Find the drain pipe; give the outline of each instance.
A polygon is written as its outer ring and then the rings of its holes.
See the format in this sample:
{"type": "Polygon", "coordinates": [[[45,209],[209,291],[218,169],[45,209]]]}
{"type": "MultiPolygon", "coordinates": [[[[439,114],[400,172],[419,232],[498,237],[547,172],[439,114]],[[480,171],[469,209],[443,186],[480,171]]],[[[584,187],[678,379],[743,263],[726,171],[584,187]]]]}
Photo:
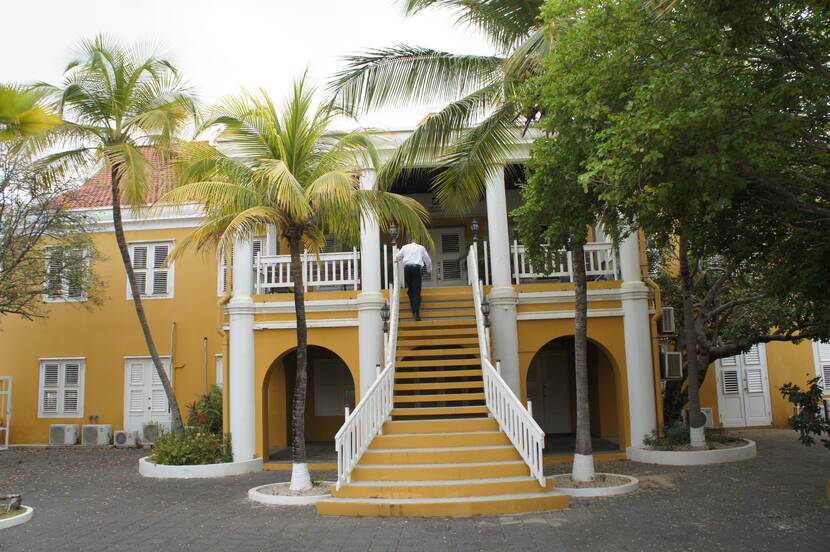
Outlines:
{"type": "Polygon", "coordinates": [[[203,336],[203,356],[204,378],[204,390],[205,394],[209,394],[209,377],[208,354],[208,338],[203,336]]]}
{"type": "Polygon", "coordinates": [[[172,387],[175,380],[174,373],[176,367],[174,353],[175,355],[175,332],[177,323],[175,321],[171,323],[170,336],[170,350],[169,354],[170,358],[170,368],[171,372],[170,376],[171,380],[171,385],[172,387]]]}

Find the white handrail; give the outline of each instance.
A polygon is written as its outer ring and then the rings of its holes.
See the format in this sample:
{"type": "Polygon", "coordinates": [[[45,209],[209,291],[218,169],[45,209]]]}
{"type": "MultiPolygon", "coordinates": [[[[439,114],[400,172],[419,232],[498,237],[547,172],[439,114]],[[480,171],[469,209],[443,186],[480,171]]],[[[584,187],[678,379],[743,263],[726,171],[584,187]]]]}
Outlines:
{"type": "MultiPolygon", "coordinates": [[[[545,433],[503,379],[491,362],[490,355],[489,337],[481,307],[483,299],[483,290],[478,275],[477,263],[469,262],[469,279],[472,288],[481,359],[486,405],[502,431],[504,431],[529,468],[531,473],[542,486],[546,485],[543,470],[543,457],[545,433]]],[[[471,246],[468,256],[468,262],[477,259],[477,243],[471,246]]]]}
{"type": "Polygon", "coordinates": [[[388,333],[385,350],[386,362],[385,366],[351,413],[347,415],[345,422],[335,436],[335,445],[338,456],[338,473],[336,487],[339,491],[342,484],[350,482],[352,471],[371,442],[380,432],[384,423],[389,419],[393,405],[395,366],[395,357],[399,312],[400,286],[400,268],[398,263],[393,263],[393,288],[390,292],[390,329],[388,333]]]}
{"type": "MultiPolygon", "coordinates": [[[[511,244],[514,280],[517,285],[524,279],[553,278],[565,278],[573,282],[572,259],[572,252],[561,251],[562,255],[558,263],[553,266],[550,271],[545,272],[536,270],[527,259],[524,245],[515,240],[511,244]]],[[[592,242],[584,245],[586,268],[586,276],[590,278],[612,280],[619,280],[618,265],[615,250],[611,242],[592,242]]]]}
{"type": "MultiPolygon", "coordinates": [[[[315,256],[305,251],[302,256],[304,284],[305,288],[311,287],[340,286],[357,290],[360,282],[359,266],[360,254],[355,248],[352,251],[323,253],[315,256]]],[[[280,255],[268,256],[258,255],[254,264],[256,293],[265,293],[269,290],[293,287],[290,266],[290,255],[280,255]]]]}

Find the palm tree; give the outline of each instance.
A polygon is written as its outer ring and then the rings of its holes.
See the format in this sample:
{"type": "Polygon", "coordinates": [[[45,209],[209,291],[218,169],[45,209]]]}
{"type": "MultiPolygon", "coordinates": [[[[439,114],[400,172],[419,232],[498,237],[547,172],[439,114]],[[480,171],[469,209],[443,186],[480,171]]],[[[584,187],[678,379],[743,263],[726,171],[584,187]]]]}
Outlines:
{"type": "Polygon", "coordinates": [[[17,86],[0,84],[0,141],[12,140],[24,136],[37,134],[53,128],[61,123],[60,116],[43,104],[43,96],[33,91],[25,90],[17,86]]]}
{"type": "Polygon", "coordinates": [[[335,114],[331,109],[313,107],[313,90],[306,86],[303,78],[295,82],[292,94],[280,111],[264,90],[258,95],[247,93],[227,98],[208,116],[204,129],[221,128],[217,148],[201,143],[192,144],[183,155],[182,185],[160,198],[160,202],[198,201],[205,207],[206,223],[182,241],[173,252],[174,256],[190,245],[200,248],[218,245],[221,251],[228,251],[232,243],[267,225],[274,225],[289,246],[297,327],[296,378],[292,407],[292,444],[293,466],[291,488],[298,490],[311,488],[306,457],[304,420],[307,382],[307,334],[301,254],[304,248],[319,253],[327,233],[353,241],[359,239],[361,217],[376,216],[382,229],[394,222],[407,233],[420,239],[428,239],[426,211],[413,199],[380,190],[363,190],[359,188],[357,166],[362,162],[377,166],[376,151],[367,134],[359,131],[348,133],[329,133],[328,128],[335,114]]]}
{"type": "Polygon", "coordinates": [[[134,307],[151,357],[166,394],[172,416],[172,431],[180,431],[183,427],[180,410],[172,386],[162,363],[148,323],[141,296],[144,290],[139,290],[124,233],[121,210],[122,200],[136,210],[145,205],[146,191],[152,176],[152,166],[146,156],[147,146],[165,151],[176,133],[194,111],[194,96],[182,83],[177,71],[170,62],[137,49],[124,47],[99,35],[94,40],[81,42],[80,57],[67,66],[64,83],[59,87],[40,82],[32,90],[52,98],[64,119],[64,124],[30,140],[33,154],[42,154],[61,148],[59,152],[45,155],[40,163],[63,170],[84,169],[94,165],[103,165],[108,168],[111,178],[112,212],[115,236],[132,294],[134,307]]]}
{"type": "Polygon", "coordinates": [[[405,11],[409,16],[432,7],[455,9],[458,23],[474,27],[490,40],[496,52],[493,56],[464,55],[407,45],[371,50],[364,54],[347,56],[346,68],[337,74],[330,87],[333,104],[356,114],[378,109],[415,106],[445,100],[447,106],[423,120],[397,151],[379,176],[379,182],[388,183],[407,167],[425,164],[437,164],[445,168],[435,180],[436,195],[444,206],[454,210],[462,210],[477,201],[483,193],[488,167],[504,162],[517,134],[518,123],[531,121],[537,113],[533,109],[523,114],[514,99],[519,85],[539,70],[541,60],[548,50],[548,38],[538,19],[543,0],[406,0],[405,11]]]}

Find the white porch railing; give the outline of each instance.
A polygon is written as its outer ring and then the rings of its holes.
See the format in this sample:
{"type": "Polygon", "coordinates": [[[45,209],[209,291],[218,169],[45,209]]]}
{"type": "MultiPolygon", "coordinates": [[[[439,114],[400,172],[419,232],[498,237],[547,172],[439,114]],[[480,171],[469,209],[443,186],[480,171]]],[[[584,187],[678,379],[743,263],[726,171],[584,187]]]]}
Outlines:
{"type": "Polygon", "coordinates": [[[491,362],[489,333],[481,309],[483,298],[483,289],[478,272],[477,244],[473,243],[468,254],[469,281],[472,288],[481,359],[486,404],[491,413],[530,469],[531,475],[536,478],[541,485],[545,486],[545,478],[543,472],[543,457],[545,433],[503,379],[491,362]]]}
{"type": "MultiPolygon", "coordinates": [[[[342,252],[322,253],[317,256],[306,251],[302,254],[304,289],[332,286],[339,286],[345,288],[358,289],[360,283],[359,268],[360,253],[354,248],[351,252],[342,252]]],[[[255,294],[267,293],[271,290],[294,287],[291,276],[290,255],[260,256],[255,257],[255,294]]]]}
{"type": "Polygon", "coordinates": [[[400,263],[394,263],[392,268],[393,276],[393,287],[390,293],[390,324],[385,346],[385,366],[353,411],[347,415],[345,422],[335,436],[335,446],[338,456],[338,472],[336,488],[340,489],[341,485],[350,482],[352,471],[371,442],[380,432],[384,423],[389,419],[393,405],[396,347],[398,328],[400,293],[400,263]]]}
{"type": "MultiPolygon", "coordinates": [[[[548,272],[536,271],[527,259],[525,252],[525,246],[514,240],[511,246],[511,250],[513,261],[513,274],[515,283],[519,284],[523,280],[545,278],[560,278],[572,282],[573,278],[572,263],[572,252],[567,252],[562,256],[562,260],[548,272]]],[[[619,279],[618,263],[616,253],[612,243],[606,242],[594,242],[585,245],[586,275],[589,279],[597,279],[614,280],[619,279]]]]}

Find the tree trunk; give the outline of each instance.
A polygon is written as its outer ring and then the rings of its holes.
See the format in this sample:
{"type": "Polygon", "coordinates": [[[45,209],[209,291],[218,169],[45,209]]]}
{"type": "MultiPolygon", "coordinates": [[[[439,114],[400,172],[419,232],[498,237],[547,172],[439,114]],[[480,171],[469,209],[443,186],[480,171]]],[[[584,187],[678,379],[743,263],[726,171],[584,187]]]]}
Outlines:
{"type": "Polygon", "coordinates": [[[574,461],[572,471],[572,478],[576,481],[592,481],[594,477],[594,468],[590,427],[590,414],[587,357],[587,284],[584,247],[580,244],[572,253],[572,261],[575,297],[575,338],[574,353],[576,398],[576,437],[574,461]]]}
{"type": "Polygon", "coordinates": [[[305,410],[307,387],[307,324],[304,303],[304,279],[301,255],[301,243],[300,236],[293,235],[288,237],[291,259],[291,273],[294,286],[294,301],[296,317],[297,346],[296,355],[296,375],[292,407],[292,476],[290,490],[302,490],[309,489],[311,485],[307,464],[305,441],[305,410]]]}
{"type": "Polygon", "coordinates": [[[683,327],[686,349],[688,407],[688,417],[690,429],[690,443],[692,447],[705,447],[705,439],[704,430],[705,418],[700,410],[699,381],[698,344],[693,303],[692,288],[688,258],[688,241],[681,235],[679,242],[679,267],[682,299],[683,303],[683,327]]]}
{"type": "Polygon", "coordinates": [[[111,170],[111,183],[113,222],[116,239],[132,294],[134,307],[143,333],[148,350],[166,395],[172,416],[171,425],[172,431],[183,431],[182,417],[176,397],[159,355],[144,311],[141,293],[137,288],[137,283],[124,232],[121,214],[120,195],[120,183],[117,174],[117,165],[112,165],[111,170]]]}

